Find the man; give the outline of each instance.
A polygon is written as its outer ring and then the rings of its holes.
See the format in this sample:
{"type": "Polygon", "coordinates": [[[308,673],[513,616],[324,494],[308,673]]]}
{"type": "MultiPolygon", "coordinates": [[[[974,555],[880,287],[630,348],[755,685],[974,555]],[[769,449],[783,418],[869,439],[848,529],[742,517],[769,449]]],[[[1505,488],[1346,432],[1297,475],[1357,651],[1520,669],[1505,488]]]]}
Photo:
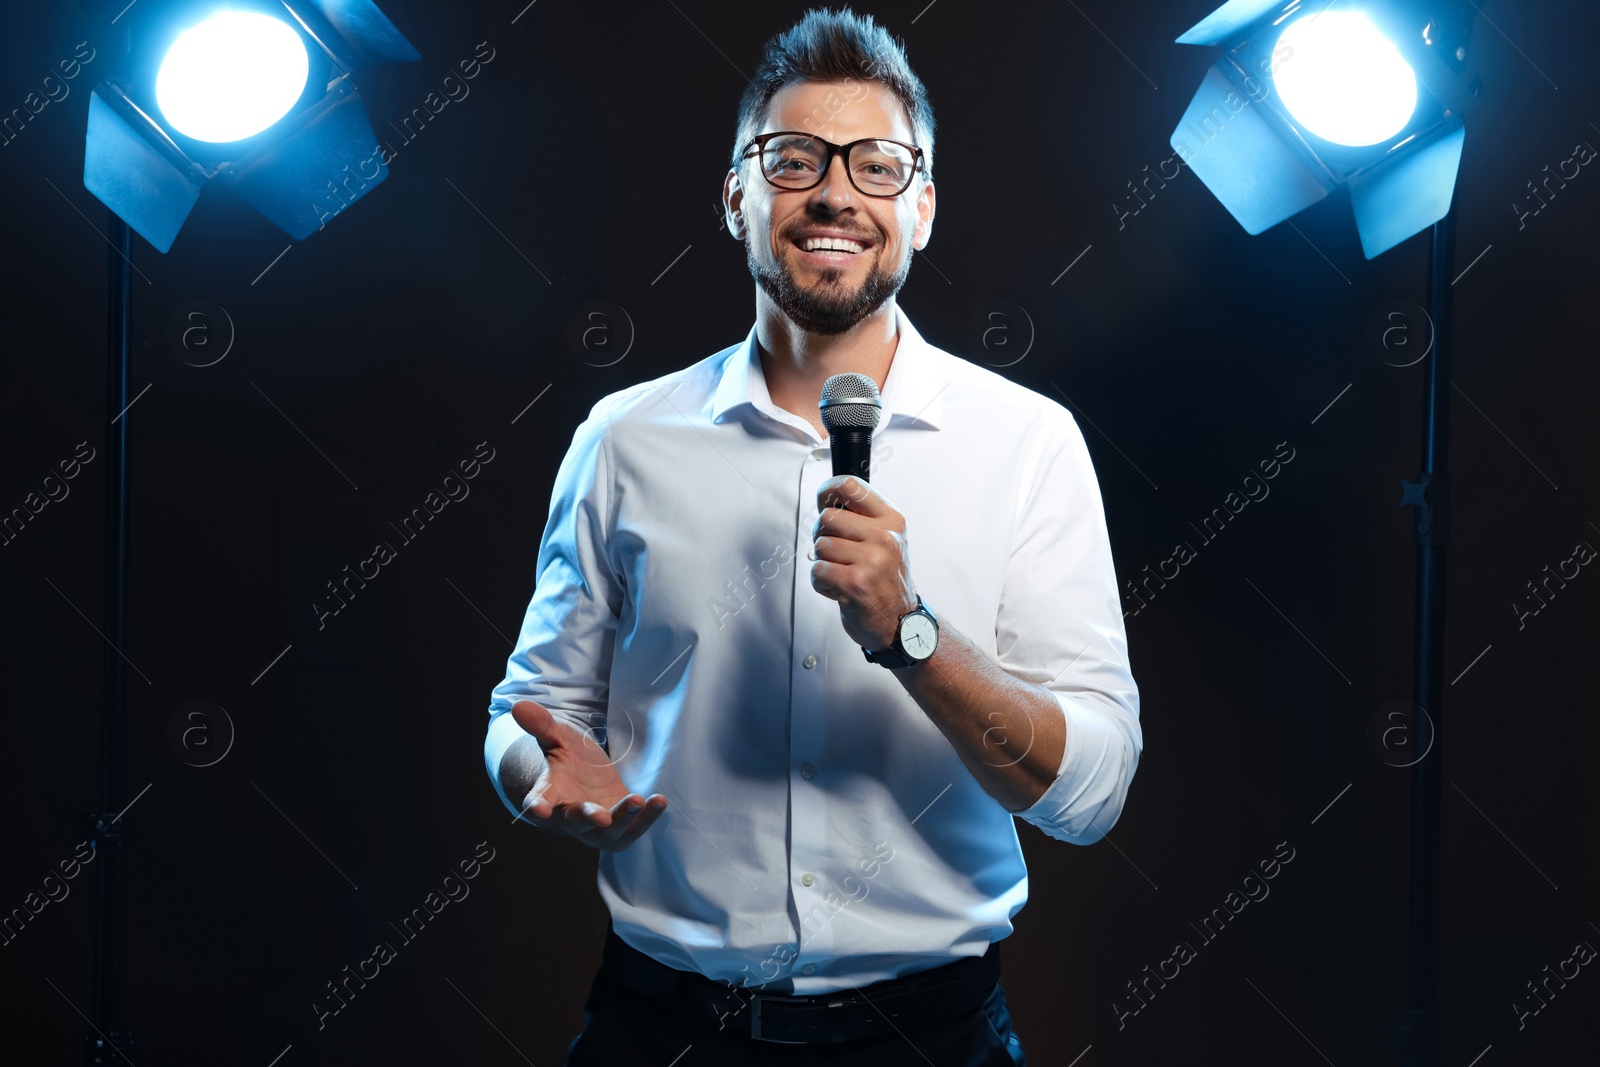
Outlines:
{"type": "Polygon", "coordinates": [[[1080,431],[1059,404],[926,344],[894,301],[934,222],[933,115],[898,43],[867,17],[815,10],[770,43],[740,112],[735,154],[722,191],[730,233],[743,242],[756,284],[756,323],[745,340],[689,367],[603,398],[579,427],[556,478],[534,594],[505,679],[493,692],[485,757],[495,788],[512,812],[599,849],[598,885],[612,923],[569,1065],[690,1063],[1023,1064],[998,976],[997,943],[1029,891],[1013,815],[1066,842],[1093,843],[1117,820],[1143,744],[1099,489],[1080,431]],[[883,394],[870,480],[835,478],[818,406],[823,381],[845,371],[869,375],[883,394]]]}

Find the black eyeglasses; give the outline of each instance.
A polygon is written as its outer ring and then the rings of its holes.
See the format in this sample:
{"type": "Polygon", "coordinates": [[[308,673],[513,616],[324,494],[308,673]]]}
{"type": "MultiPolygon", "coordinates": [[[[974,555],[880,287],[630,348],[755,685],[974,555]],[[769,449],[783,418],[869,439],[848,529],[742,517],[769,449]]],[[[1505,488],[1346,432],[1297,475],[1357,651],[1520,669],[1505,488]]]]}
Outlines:
{"type": "Polygon", "coordinates": [[[884,138],[863,138],[841,146],[814,135],[795,131],[776,131],[760,135],[747,144],[737,159],[742,160],[758,154],[762,173],[772,186],[789,191],[809,189],[821,183],[836,153],[843,156],[851,183],[859,192],[869,196],[891,198],[905,192],[922,166],[923,151],[920,147],[884,138]]]}

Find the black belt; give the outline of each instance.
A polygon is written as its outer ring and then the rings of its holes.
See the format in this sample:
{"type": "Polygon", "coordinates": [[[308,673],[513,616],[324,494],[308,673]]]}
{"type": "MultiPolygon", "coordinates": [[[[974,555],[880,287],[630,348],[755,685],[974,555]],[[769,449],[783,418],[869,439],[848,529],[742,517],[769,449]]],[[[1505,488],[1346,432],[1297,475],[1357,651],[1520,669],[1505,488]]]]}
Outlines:
{"type": "Polygon", "coordinates": [[[808,996],[761,993],[666,965],[628,945],[609,928],[603,952],[603,967],[625,985],[642,996],[687,1013],[699,1021],[757,1040],[786,1043],[838,1042],[907,1032],[978,1010],[999,980],[1000,964],[997,942],[982,956],[969,956],[940,966],[851,990],[808,996]]]}

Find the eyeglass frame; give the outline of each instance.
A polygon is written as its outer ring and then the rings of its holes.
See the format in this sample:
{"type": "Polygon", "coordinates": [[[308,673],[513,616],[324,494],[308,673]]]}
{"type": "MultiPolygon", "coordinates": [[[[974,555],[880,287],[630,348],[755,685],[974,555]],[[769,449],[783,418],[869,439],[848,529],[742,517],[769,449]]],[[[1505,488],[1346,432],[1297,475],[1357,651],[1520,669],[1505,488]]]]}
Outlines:
{"type": "Polygon", "coordinates": [[[779,130],[759,135],[746,144],[736,162],[751,158],[750,146],[756,146],[757,150],[753,155],[759,159],[764,154],[766,143],[772,138],[783,135],[794,135],[808,138],[824,146],[826,153],[816,181],[805,187],[793,187],[779,184],[758,165],[765,180],[775,188],[785,192],[804,191],[815,188],[822,183],[836,155],[844,157],[848,180],[853,188],[862,195],[882,199],[893,199],[902,195],[914,184],[919,173],[926,175],[926,169],[923,164],[926,152],[919,146],[884,137],[866,137],[842,145],[836,144],[817,135],[803,131],[779,130]],[[848,164],[850,151],[858,144],[885,141],[909,150],[913,155],[913,163],[905,185],[893,194],[867,192],[857,184],[848,164]]]}

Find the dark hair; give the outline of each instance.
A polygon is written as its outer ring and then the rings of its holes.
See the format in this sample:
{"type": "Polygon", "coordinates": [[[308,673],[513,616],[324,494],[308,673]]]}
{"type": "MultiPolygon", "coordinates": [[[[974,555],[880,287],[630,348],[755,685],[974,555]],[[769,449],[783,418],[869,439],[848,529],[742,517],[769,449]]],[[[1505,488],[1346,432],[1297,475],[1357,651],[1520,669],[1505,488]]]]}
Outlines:
{"type": "Polygon", "coordinates": [[[801,82],[874,81],[886,87],[896,96],[905,111],[916,143],[924,150],[924,177],[931,180],[935,120],[922,82],[909,66],[903,44],[871,18],[843,9],[810,9],[790,28],[767,41],[757,73],[740,101],[732,166],[739,167],[738,154],[764,123],[773,96],[786,86],[801,82]]]}

